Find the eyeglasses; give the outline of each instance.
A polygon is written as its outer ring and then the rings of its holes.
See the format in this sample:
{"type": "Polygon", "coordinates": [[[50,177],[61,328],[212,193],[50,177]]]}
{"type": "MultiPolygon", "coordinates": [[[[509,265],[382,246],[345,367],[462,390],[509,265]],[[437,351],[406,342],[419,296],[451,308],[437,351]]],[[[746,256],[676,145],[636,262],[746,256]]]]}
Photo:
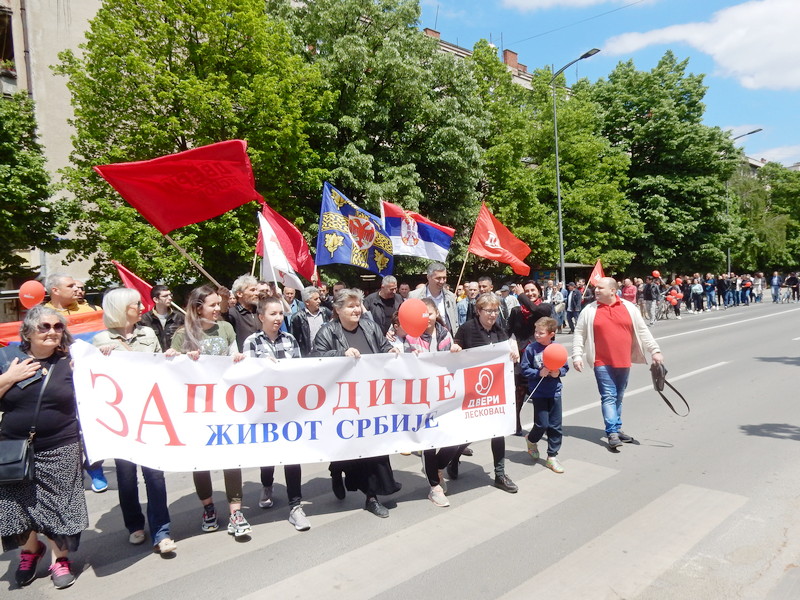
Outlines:
{"type": "Polygon", "coordinates": [[[64,324],[60,322],[57,322],[53,324],[45,322],[43,323],[39,323],[36,327],[38,332],[43,334],[48,333],[51,329],[58,333],[62,333],[65,328],[64,324]]]}
{"type": "Polygon", "coordinates": [[[483,312],[489,315],[495,315],[499,314],[499,310],[497,309],[481,309],[482,311],[483,312]]]}

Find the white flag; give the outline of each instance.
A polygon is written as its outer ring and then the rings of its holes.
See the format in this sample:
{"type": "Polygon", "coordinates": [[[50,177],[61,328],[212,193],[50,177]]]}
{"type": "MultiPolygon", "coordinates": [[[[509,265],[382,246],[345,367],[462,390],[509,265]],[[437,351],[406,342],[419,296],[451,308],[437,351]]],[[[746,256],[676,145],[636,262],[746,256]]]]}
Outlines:
{"type": "Polygon", "coordinates": [[[263,258],[261,268],[261,279],[267,281],[276,281],[298,290],[302,290],[304,286],[295,272],[290,265],[278,241],[274,231],[269,223],[259,212],[258,216],[263,242],[263,258]]]}

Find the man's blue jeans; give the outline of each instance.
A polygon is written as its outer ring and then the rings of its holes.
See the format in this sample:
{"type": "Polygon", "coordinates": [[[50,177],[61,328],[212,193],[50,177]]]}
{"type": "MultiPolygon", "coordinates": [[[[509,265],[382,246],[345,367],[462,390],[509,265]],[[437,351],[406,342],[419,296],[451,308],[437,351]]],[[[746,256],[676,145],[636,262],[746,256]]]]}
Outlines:
{"type": "Polygon", "coordinates": [[[601,399],[601,408],[605,424],[605,430],[607,434],[616,433],[621,430],[622,422],[621,418],[623,397],[627,385],[630,369],[629,367],[623,368],[604,366],[595,366],[594,371],[601,399]]]}
{"type": "MultiPolygon", "coordinates": [[[[170,518],[167,501],[167,495],[164,476],[163,472],[143,466],[141,468],[146,487],[147,505],[147,519],[153,545],[157,545],[161,540],[170,536],[170,518]]],[[[145,520],[139,501],[137,469],[137,465],[121,459],[115,459],[120,505],[122,511],[124,523],[130,533],[139,530],[144,530],[145,520]]]]}

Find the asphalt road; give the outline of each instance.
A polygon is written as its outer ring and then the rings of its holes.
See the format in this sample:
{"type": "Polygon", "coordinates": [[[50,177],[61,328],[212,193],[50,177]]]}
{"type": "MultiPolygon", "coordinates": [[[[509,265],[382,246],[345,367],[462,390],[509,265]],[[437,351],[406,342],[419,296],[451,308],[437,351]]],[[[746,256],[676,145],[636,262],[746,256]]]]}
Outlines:
{"type": "MultiPolygon", "coordinates": [[[[624,406],[624,430],[637,439],[617,452],[607,450],[593,374],[571,371],[564,380],[565,437],[560,457],[567,471],[560,476],[529,460],[523,438],[507,438],[507,472],[521,488],[514,496],[491,487],[489,442],[474,444],[475,455],[462,463],[461,476],[449,485],[450,508],[438,508],[426,499],[427,487],[417,456],[391,458],[403,490],[389,503],[391,518],[378,519],[364,511],[360,493],[338,502],[332,494],[325,464],[304,466],[303,491],[312,530],[300,534],[290,525],[281,469],[276,472],[276,506],[268,510],[258,509],[258,471],[245,470],[245,513],[254,528],[250,540],[236,541],[221,530],[211,534],[200,533],[200,511],[189,474],[168,474],[168,488],[177,555],[169,560],[128,544],[117,503],[113,470],[107,462],[111,490],[104,494],[87,493],[91,523],[73,560],[80,577],[72,589],[55,591],[40,564],[41,578],[21,591],[13,582],[18,553],[0,554],[0,587],[4,597],[20,599],[57,597],[162,599],[205,598],[275,598],[488,599],[492,598],[795,599],[800,595],[800,399],[797,394],[800,339],[800,306],[767,303],[660,322],[654,327],[669,369],[669,378],[684,394],[693,408],[687,419],[673,415],[651,388],[647,368],[634,368],[624,406]]],[[[217,505],[225,505],[221,473],[215,475],[217,505]]],[[[569,334],[557,340],[571,347],[569,334]]]]}

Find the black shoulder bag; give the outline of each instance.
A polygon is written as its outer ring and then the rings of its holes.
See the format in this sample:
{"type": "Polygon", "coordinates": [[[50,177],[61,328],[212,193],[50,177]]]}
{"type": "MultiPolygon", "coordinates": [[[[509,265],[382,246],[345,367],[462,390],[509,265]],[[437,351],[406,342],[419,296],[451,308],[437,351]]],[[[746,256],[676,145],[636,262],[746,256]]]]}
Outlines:
{"type": "Polygon", "coordinates": [[[667,370],[663,363],[657,363],[653,362],[650,366],[654,389],[658,392],[665,403],[676,415],[683,417],[689,416],[690,408],[688,403],[681,393],[670,383],[666,380],[667,370]],[[687,409],[686,414],[681,414],[677,412],[670,401],[666,397],[663,392],[665,385],[672,389],[683,402],[687,409]]]}
{"type": "Polygon", "coordinates": [[[0,440],[0,485],[14,484],[34,480],[34,459],[33,442],[36,432],[36,424],[40,410],[43,395],[54,367],[51,367],[46,374],[39,393],[33,420],[28,437],[22,440],[0,440]]]}

